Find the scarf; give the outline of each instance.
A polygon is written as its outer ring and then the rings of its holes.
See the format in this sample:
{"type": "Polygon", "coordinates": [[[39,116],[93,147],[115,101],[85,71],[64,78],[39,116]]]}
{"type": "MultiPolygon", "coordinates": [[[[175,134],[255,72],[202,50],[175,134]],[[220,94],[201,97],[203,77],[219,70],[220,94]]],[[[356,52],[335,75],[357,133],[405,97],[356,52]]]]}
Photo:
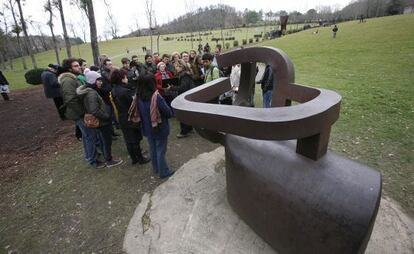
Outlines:
{"type": "Polygon", "coordinates": [[[150,110],[151,122],[152,127],[155,128],[162,122],[161,119],[161,115],[158,109],[157,98],[157,97],[159,94],[158,90],[156,90],[153,94],[151,98],[150,110]]]}

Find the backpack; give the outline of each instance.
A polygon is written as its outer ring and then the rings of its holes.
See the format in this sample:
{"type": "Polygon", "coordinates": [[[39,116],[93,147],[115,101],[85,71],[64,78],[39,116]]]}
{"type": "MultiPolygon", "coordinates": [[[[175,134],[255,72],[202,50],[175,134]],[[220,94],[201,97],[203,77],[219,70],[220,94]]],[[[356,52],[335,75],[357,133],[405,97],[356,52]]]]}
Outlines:
{"type": "Polygon", "coordinates": [[[210,73],[212,81],[213,79],[213,72],[215,68],[216,70],[216,67],[219,71],[219,77],[225,77],[225,76],[222,70],[221,70],[216,66],[215,65],[210,73]]]}

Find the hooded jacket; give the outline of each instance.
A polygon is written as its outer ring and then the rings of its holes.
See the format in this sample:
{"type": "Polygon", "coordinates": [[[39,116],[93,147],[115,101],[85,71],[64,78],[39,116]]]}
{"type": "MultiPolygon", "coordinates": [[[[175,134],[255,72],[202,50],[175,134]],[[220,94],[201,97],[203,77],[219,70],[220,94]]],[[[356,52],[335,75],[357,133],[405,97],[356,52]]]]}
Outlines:
{"type": "Polygon", "coordinates": [[[69,72],[65,72],[59,76],[58,81],[61,86],[61,93],[63,101],[66,106],[66,110],[65,115],[66,119],[72,120],[76,121],[84,116],[84,111],[85,111],[83,106],[82,99],[76,94],[76,90],[81,84],[80,82],[74,74],[69,72]]]}
{"type": "Polygon", "coordinates": [[[87,85],[81,85],[83,86],[79,86],[76,90],[76,94],[80,97],[83,98],[83,105],[85,109],[85,113],[88,113],[93,115],[100,120],[100,126],[104,126],[109,124],[111,123],[110,114],[105,109],[105,104],[103,100],[99,95],[96,90],[95,90],[91,88],[87,85]]]}
{"type": "Polygon", "coordinates": [[[44,88],[44,92],[46,97],[49,98],[54,98],[61,97],[61,91],[56,74],[49,70],[46,70],[42,72],[41,77],[44,88]]]}

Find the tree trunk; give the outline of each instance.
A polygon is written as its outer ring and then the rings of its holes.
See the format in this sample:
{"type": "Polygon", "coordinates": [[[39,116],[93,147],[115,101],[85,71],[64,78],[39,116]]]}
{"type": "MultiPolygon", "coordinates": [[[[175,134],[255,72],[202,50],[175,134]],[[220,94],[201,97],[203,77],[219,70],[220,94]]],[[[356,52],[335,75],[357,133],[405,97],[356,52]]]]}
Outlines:
{"type": "Polygon", "coordinates": [[[58,0],[58,8],[60,12],[60,14],[62,26],[66,48],[68,58],[71,58],[72,56],[71,50],[71,46],[69,38],[67,32],[65,20],[62,3],[62,0],[58,0]]]}
{"type": "MultiPolygon", "coordinates": [[[[5,54],[6,56],[6,61],[8,61],[10,65],[10,69],[13,70],[14,68],[13,63],[13,59],[11,57],[10,51],[8,50],[6,50],[5,54]]],[[[7,20],[5,15],[3,15],[4,21],[5,30],[5,34],[7,35],[9,34],[7,20]]],[[[8,49],[12,49],[11,48],[9,45],[9,37],[8,39],[6,35],[5,40],[5,47],[8,49]]]]}
{"type": "Polygon", "coordinates": [[[94,64],[95,66],[99,66],[99,59],[98,61],[99,55],[99,50],[97,33],[96,24],[94,13],[94,10],[92,0],[85,0],[86,7],[88,15],[89,24],[90,28],[91,44],[92,51],[94,64]]]}
{"type": "Polygon", "coordinates": [[[159,44],[160,34],[158,34],[157,39],[157,52],[159,53],[160,52],[159,48],[159,44]]]}
{"type": "Polygon", "coordinates": [[[54,33],[53,24],[53,15],[52,6],[50,0],[48,0],[47,5],[47,10],[49,13],[49,20],[48,24],[50,28],[52,37],[53,45],[56,57],[57,63],[58,64],[60,64],[59,50],[58,49],[56,38],[54,33]]]}
{"type": "Polygon", "coordinates": [[[46,51],[50,48],[48,48],[48,44],[46,42],[45,35],[43,34],[44,33],[40,31],[40,35],[39,39],[40,37],[40,42],[42,47],[44,51],[46,51]]]}
{"type": "Polygon", "coordinates": [[[2,66],[3,70],[6,70],[7,68],[7,66],[6,66],[3,54],[4,53],[0,53],[0,63],[2,66]]]}
{"type": "Polygon", "coordinates": [[[20,52],[19,51],[20,55],[20,56],[22,60],[23,69],[26,70],[28,69],[27,64],[25,59],[25,55],[23,53],[23,48],[21,44],[22,44],[20,39],[20,35],[17,35],[18,48],[20,52]]]}
{"type": "Polygon", "coordinates": [[[13,70],[14,70],[13,61],[13,59],[11,58],[9,53],[8,52],[6,53],[7,59],[8,63],[9,61],[10,69],[13,70]]]}
{"type": "Polygon", "coordinates": [[[194,49],[193,40],[193,33],[192,30],[190,35],[191,37],[191,49],[194,49]]]}
{"type": "Polygon", "coordinates": [[[34,36],[30,36],[29,34],[29,38],[32,46],[33,46],[35,53],[39,53],[40,52],[39,47],[38,47],[35,39],[34,36]]]}
{"type": "MultiPolygon", "coordinates": [[[[23,53],[23,50],[21,45],[20,36],[20,32],[16,32],[16,35],[18,47],[18,52],[22,60],[23,69],[26,70],[28,69],[27,66],[23,53]]],[[[15,23],[15,27],[17,31],[18,30],[20,26],[18,24],[15,12],[14,11],[14,7],[12,3],[12,0],[9,0],[10,9],[12,13],[13,19],[15,23]]]]}
{"type": "Polygon", "coordinates": [[[26,24],[24,18],[23,12],[21,6],[21,0],[16,0],[16,1],[18,5],[22,27],[22,29],[26,39],[26,44],[25,42],[26,49],[30,56],[32,61],[33,68],[37,68],[37,65],[36,60],[33,53],[32,46],[30,42],[30,39],[27,32],[26,24]]]}
{"type": "Polygon", "coordinates": [[[150,46],[151,50],[151,55],[153,52],[153,38],[152,29],[150,26],[150,34],[151,48],[150,46]]]}

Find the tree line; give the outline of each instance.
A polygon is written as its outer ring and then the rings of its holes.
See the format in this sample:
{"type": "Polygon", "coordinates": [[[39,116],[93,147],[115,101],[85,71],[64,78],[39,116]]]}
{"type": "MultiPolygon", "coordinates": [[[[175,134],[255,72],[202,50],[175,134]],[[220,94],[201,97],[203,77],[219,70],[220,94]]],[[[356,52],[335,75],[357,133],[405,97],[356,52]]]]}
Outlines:
{"type": "MultiPolygon", "coordinates": [[[[50,29],[50,35],[45,35],[41,29],[41,24],[31,21],[24,15],[24,8],[25,0],[5,0],[0,12],[0,67],[4,69],[14,69],[13,59],[20,57],[24,71],[28,69],[26,61],[24,56],[30,56],[33,68],[37,68],[37,62],[34,54],[54,48],[57,63],[61,62],[59,55],[60,50],[64,49],[68,58],[72,57],[72,45],[77,45],[86,42],[86,32],[84,29],[89,26],[84,21],[82,26],[76,26],[82,28],[83,40],[77,36],[73,23],[67,23],[65,15],[65,7],[62,0],[43,0],[43,6],[44,10],[48,15],[48,20],[47,24],[50,29]],[[54,35],[55,20],[59,17],[62,27],[63,33],[63,37],[54,35]],[[28,28],[29,24],[33,30],[40,32],[34,36],[29,34],[28,28]],[[7,62],[9,66],[5,66],[7,62]]],[[[66,4],[77,6],[87,18],[89,22],[90,37],[94,61],[97,65],[98,61],[99,51],[97,40],[96,24],[95,20],[92,0],[69,0],[66,4]]]]}
{"type": "MultiPolygon", "coordinates": [[[[337,5],[331,6],[318,6],[303,13],[296,11],[288,12],[284,10],[275,11],[271,10],[265,11],[262,10],[258,11],[246,9],[243,11],[238,11],[233,7],[220,4],[194,10],[190,10],[185,14],[163,25],[152,27],[151,31],[162,34],[189,32],[195,32],[223,28],[233,28],[246,26],[267,25],[278,25],[280,16],[289,16],[289,23],[310,23],[323,21],[333,23],[356,19],[361,17],[368,18],[399,14],[403,13],[405,7],[409,7],[414,8],[414,0],[357,0],[349,3],[348,5],[341,9],[337,5]]],[[[138,29],[122,37],[131,37],[145,35],[149,35],[149,29],[138,29]]]]}
{"type": "MultiPolygon", "coordinates": [[[[72,46],[88,41],[85,35],[89,33],[94,63],[98,64],[99,49],[98,42],[102,37],[97,34],[93,0],[43,0],[44,10],[48,15],[47,23],[51,35],[46,35],[41,29],[40,24],[29,20],[24,14],[24,5],[26,0],[5,0],[0,10],[0,68],[14,68],[12,59],[21,57],[23,69],[27,70],[27,65],[23,56],[30,56],[32,66],[37,67],[37,63],[34,54],[43,51],[54,49],[57,63],[60,63],[59,52],[64,49],[68,57],[72,57],[72,46]],[[70,5],[77,7],[83,15],[82,25],[76,25],[76,32],[73,23],[67,22],[64,9],[70,5]],[[59,19],[62,26],[63,36],[55,35],[55,22],[59,19]],[[28,34],[28,26],[38,32],[34,35],[28,34]],[[81,32],[81,37],[76,33],[81,32]]],[[[145,12],[149,27],[141,30],[137,20],[132,19],[131,25],[135,22],[135,27],[131,27],[131,33],[121,37],[129,37],[147,35],[151,36],[151,51],[153,47],[153,35],[157,35],[157,44],[159,49],[159,38],[161,34],[178,33],[184,32],[191,33],[191,37],[196,36],[202,37],[200,32],[215,29],[223,29],[249,26],[266,25],[273,26],[275,30],[281,16],[289,15],[289,23],[305,23],[324,22],[333,23],[355,19],[362,17],[367,18],[389,15],[401,14],[407,6],[414,10],[414,0],[356,0],[341,9],[337,6],[318,6],[303,13],[297,11],[287,12],[283,10],[275,11],[271,10],[265,11],[258,11],[246,9],[242,11],[238,11],[233,7],[221,4],[196,9],[194,2],[185,0],[187,13],[163,25],[158,25],[156,13],[153,7],[153,0],[144,0],[145,12]]],[[[106,29],[102,35],[106,40],[120,38],[118,25],[109,0],[102,0],[107,10],[106,29]]]]}

